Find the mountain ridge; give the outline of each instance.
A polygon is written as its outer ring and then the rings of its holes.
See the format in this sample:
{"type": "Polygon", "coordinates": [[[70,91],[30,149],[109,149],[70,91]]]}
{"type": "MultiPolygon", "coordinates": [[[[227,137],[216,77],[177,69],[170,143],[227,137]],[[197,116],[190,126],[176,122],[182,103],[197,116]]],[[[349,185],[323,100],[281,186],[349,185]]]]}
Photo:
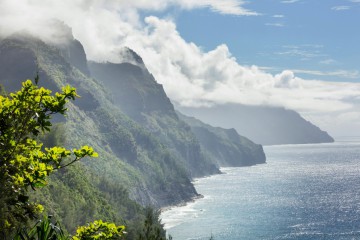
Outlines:
{"type": "MultiPolygon", "coordinates": [[[[77,171],[85,171],[97,177],[84,178],[92,181],[83,186],[67,182],[58,181],[61,176],[56,176],[51,182],[61,189],[68,189],[63,191],[69,193],[66,197],[74,202],[72,205],[75,212],[82,212],[81,208],[86,206],[75,198],[86,196],[81,188],[92,189],[98,191],[93,201],[103,202],[113,212],[122,213],[127,212],[122,204],[112,197],[105,202],[101,200],[103,194],[113,196],[101,189],[98,183],[103,177],[105,181],[117,185],[110,189],[121,192],[123,188],[127,188],[129,197],[142,205],[164,206],[189,201],[198,195],[187,174],[177,162],[175,157],[152,135],[125,115],[110,103],[102,86],[69,64],[61,55],[59,51],[39,40],[25,37],[21,39],[17,38],[3,40],[0,44],[0,62],[4,62],[11,57],[13,61],[1,68],[0,81],[8,92],[16,90],[24,79],[24,75],[30,76],[38,70],[40,77],[40,85],[44,85],[54,91],[67,84],[77,87],[79,93],[82,97],[74,102],[68,102],[67,122],[63,122],[67,137],[63,145],[70,148],[85,144],[93,146],[100,156],[96,161],[83,160],[81,164],[84,168],[77,171]],[[22,68],[24,62],[33,62],[29,68],[22,68]],[[71,194],[74,190],[82,194],[71,194]],[[29,58],[24,58],[25,54],[29,58]]],[[[75,218],[65,226],[69,229],[92,219],[101,217],[105,219],[115,215],[101,211],[101,206],[93,206],[92,213],[85,218],[61,211],[51,213],[63,220],[69,215],[75,218]]],[[[67,210],[68,206],[64,206],[61,199],[57,199],[53,193],[41,198],[45,205],[51,209],[54,204],[67,210]]],[[[45,193],[50,191],[52,184],[49,189],[44,189],[45,193]]],[[[125,217],[130,215],[124,213],[125,217]]],[[[108,219],[114,221],[119,219],[108,219]]]]}
{"type": "Polygon", "coordinates": [[[234,128],[226,129],[218,127],[214,127],[208,124],[206,124],[195,118],[187,116],[177,111],[178,116],[189,125],[195,134],[203,148],[208,152],[208,156],[212,157],[219,167],[233,167],[235,166],[240,167],[266,163],[266,158],[262,146],[254,143],[245,137],[239,135],[234,128]]]}
{"type": "Polygon", "coordinates": [[[305,119],[300,114],[295,111],[279,107],[261,106],[248,106],[237,104],[225,104],[208,108],[196,108],[176,106],[176,109],[186,114],[197,118],[212,125],[227,128],[234,128],[242,135],[257,143],[265,145],[294,144],[323,143],[334,142],[334,140],[329,134],[305,119]]]}
{"type": "Polygon", "coordinates": [[[18,89],[22,81],[38,74],[40,78],[39,84],[54,91],[58,91],[62,86],[69,84],[77,88],[80,98],[73,103],[69,102],[66,118],[56,118],[54,124],[64,126],[57,133],[66,133],[65,140],[59,144],[71,148],[86,144],[93,146],[100,156],[96,161],[84,160],[78,166],[54,175],[49,184],[42,192],[37,192],[34,197],[40,201],[71,230],[75,226],[95,218],[102,218],[117,222],[123,216],[127,219],[132,219],[142,210],[137,204],[153,206],[157,208],[187,202],[199,196],[191,182],[192,178],[219,173],[218,167],[213,160],[207,157],[203,149],[189,125],[179,119],[170,100],[161,86],[146,69],[130,63],[122,63],[126,68],[131,67],[128,76],[135,80],[128,86],[139,92],[129,105],[135,107],[137,103],[141,107],[124,109],[128,105],[113,99],[114,95],[98,79],[89,76],[85,50],[75,38],[57,48],[56,44],[50,44],[30,35],[17,34],[0,41],[0,82],[9,93],[18,89]],[[79,53],[79,57],[66,55],[65,53],[79,53]],[[61,189],[61,195],[54,189],[61,189]],[[77,212],[85,213],[77,216],[77,212]],[[138,82],[139,86],[131,85],[138,82]]]}
{"type": "Polygon", "coordinates": [[[216,173],[220,172],[213,163],[208,161],[202,152],[199,144],[195,136],[187,125],[179,119],[170,100],[167,96],[162,86],[156,82],[153,76],[146,70],[130,63],[100,63],[90,62],[89,66],[92,76],[102,81],[112,95],[116,106],[118,107],[134,120],[159,138],[162,143],[170,149],[179,157],[185,165],[191,177],[199,177],[216,173]]]}

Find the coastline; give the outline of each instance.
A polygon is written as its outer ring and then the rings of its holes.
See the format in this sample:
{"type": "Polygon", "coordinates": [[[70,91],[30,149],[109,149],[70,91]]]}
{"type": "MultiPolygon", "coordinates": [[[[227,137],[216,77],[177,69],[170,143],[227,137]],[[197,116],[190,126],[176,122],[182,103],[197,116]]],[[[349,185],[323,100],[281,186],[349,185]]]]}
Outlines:
{"type": "MultiPolygon", "coordinates": [[[[159,210],[162,213],[169,210],[173,209],[173,208],[186,206],[191,203],[193,203],[198,200],[204,198],[204,195],[200,194],[202,193],[197,193],[197,195],[193,197],[189,200],[185,200],[179,203],[168,205],[169,206],[160,207],[159,210]]],[[[201,177],[194,178],[191,182],[195,188],[194,183],[200,179],[202,179],[210,177],[221,174],[227,174],[220,170],[224,167],[219,167],[219,172],[217,173],[212,174],[203,176],[201,177]]]]}
{"type": "MultiPolygon", "coordinates": [[[[200,193],[197,193],[197,195],[193,197],[189,200],[185,200],[179,203],[173,204],[159,208],[160,213],[162,213],[170,210],[174,208],[187,206],[187,205],[195,202],[200,199],[203,199],[205,196],[200,193]]],[[[227,174],[227,172],[224,172],[224,169],[231,168],[240,168],[251,167],[253,166],[266,164],[266,162],[262,163],[260,163],[251,165],[239,166],[233,166],[219,167],[219,173],[212,174],[210,175],[206,175],[202,177],[195,178],[190,182],[194,185],[198,180],[207,178],[219,175],[227,174]]]]}
{"type": "Polygon", "coordinates": [[[184,201],[180,203],[176,204],[163,207],[159,208],[161,214],[162,213],[166,211],[168,211],[174,208],[187,206],[188,204],[193,203],[200,199],[204,198],[204,195],[200,194],[198,194],[198,195],[192,198],[188,201],[184,201]]]}

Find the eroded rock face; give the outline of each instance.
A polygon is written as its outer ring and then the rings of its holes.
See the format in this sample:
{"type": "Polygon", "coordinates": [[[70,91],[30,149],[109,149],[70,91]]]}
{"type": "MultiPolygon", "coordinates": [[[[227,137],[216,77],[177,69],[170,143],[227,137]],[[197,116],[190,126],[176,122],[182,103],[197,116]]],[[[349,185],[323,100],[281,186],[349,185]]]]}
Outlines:
{"type": "Polygon", "coordinates": [[[114,104],[118,107],[134,120],[143,126],[153,134],[158,137],[163,144],[173,151],[185,167],[191,177],[198,177],[216,173],[220,173],[215,164],[202,153],[201,147],[198,141],[188,125],[179,119],[170,100],[167,96],[162,86],[156,82],[152,74],[145,68],[140,57],[132,51],[127,49],[128,58],[133,62],[136,61],[136,66],[132,63],[101,63],[89,62],[90,71],[92,76],[100,80],[112,95],[114,104]]]}
{"type": "MultiPolygon", "coordinates": [[[[189,174],[184,169],[177,157],[172,151],[160,143],[159,138],[129,117],[110,101],[110,95],[99,81],[89,77],[69,58],[65,56],[63,50],[52,44],[48,44],[34,37],[21,35],[9,37],[0,42],[0,60],[3,64],[0,69],[0,82],[8,92],[18,90],[24,80],[34,78],[38,71],[40,78],[39,85],[58,92],[62,87],[68,84],[77,88],[77,92],[81,97],[72,102],[68,102],[68,109],[66,119],[62,119],[66,133],[65,146],[72,148],[87,144],[93,146],[100,155],[96,161],[85,161],[85,174],[88,180],[94,178],[94,182],[71,182],[70,185],[59,180],[55,179],[62,188],[70,190],[74,184],[100,192],[105,191],[99,182],[111,182],[113,191],[123,191],[116,186],[128,189],[132,198],[145,205],[151,204],[156,207],[161,207],[165,205],[175,204],[189,200],[197,195],[196,191],[191,183],[189,174]],[[142,192],[142,188],[147,190],[142,192]]],[[[123,208],[120,202],[114,206],[113,213],[123,208]]],[[[82,52],[80,58],[83,67],[86,62],[86,56],[82,52]]],[[[59,205],[64,204],[55,198],[49,197],[54,203],[59,205]]],[[[110,195],[109,202],[117,203],[110,195]]],[[[70,199],[77,196],[66,196],[70,199]]]]}
{"type": "Polygon", "coordinates": [[[102,81],[112,95],[114,103],[129,115],[137,119],[141,118],[141,113],[150,113],[156,111],[163,113],[170,114],[174,112],[174,108],[172,104],[164,91],[163,87],[155,81],[154,77],[145,69],[131,63],[103,63],[89,62],[90,71],[92,76],[102,81]]]}
{"type": "Polygon", "coordinates": [[[190,125],[193,132],[194,132],[202,147],[218,166],[224,167],[245,166],[249,166],[266,162],[266,158],[262,146],[254,143],[245,137],[239,135],[235,129],[227,129],[216,127],[206,124],[195,118],[186,116],[177,111],[180,118],[190,125]]]}

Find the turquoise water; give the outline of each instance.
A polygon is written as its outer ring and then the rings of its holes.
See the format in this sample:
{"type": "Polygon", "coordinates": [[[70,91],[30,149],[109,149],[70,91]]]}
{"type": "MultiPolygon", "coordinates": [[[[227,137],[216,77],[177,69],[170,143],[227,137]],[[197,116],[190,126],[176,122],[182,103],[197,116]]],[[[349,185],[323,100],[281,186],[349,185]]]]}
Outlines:
{"type": "Polygon", "coordinates": [[[205,197],[185,206],[173,208],[163,213],[162,218],[168,233],[172,235],[175,240],[196,239],[208,239],[211,235],[220,240],[255,239],[360,239],[360,142],[350,141],[344,141],[331,144],[272,146],[264,148],[267,158],[267,164],[250,167],[238,168],[222,168],[223,174],[195,180],[196,190],[205,197]]]}

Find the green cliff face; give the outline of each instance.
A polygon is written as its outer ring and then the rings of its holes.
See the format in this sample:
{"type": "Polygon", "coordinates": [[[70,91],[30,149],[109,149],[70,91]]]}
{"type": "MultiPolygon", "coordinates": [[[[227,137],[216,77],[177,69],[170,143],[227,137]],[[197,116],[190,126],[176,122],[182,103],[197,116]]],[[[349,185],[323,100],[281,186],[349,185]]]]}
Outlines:
{"type": "Polygon", "coordinates": [[[257,164],[265,163],[266,159],[262,146],[254,143],[248,139],[238,134],[235,129],[225,129],[218,127],[213,127],[207,124],[206,124],[195,118],[186,116],[177,111],[180,118],[189,125],[199,141],[202,147],[206,152],[209,157],[221,167],[238,166],[249,166],[257,164]]]}
{"type": "Polygon", "coordinates": [[[203,153],[199,143],[196,137],[188,125],[178,118],[173,106],[169,99],[166,95],[162,86],[156,82],[154,78],[145,67],[140,57],[130,49],[126,49],[129,58],[128,62],[118,64],[110,63],[100,63],[90,62],[89,65],[91,75],[102,82],[112,96],[114,104],[134,120],[143,126],[160,140],[179,160],[191,177],[199,177],[219,172],[215,165],[203,153]],[[137,59],[136,64],[129,62],[134,62],[133,59],[137,59]]]}
{"type": "Polygon", "coordinates": [[[140,57],[128,48],[122,53],[129,61],[120,64],[87,62],[82,44],[72,37],[67,36],[67,41],[60,44],[48,44],[27,34],[19,34],[2,40],[0,44],[0,83],[8,93],[19,89],[22,81],[33,78],[39,73],[40,79],[39,85],[57,91],[66,84],[76,87],[81,98],[69,103],[66,118],[58,117],[54,119],[53,135],[43,137],[49,145],[63,145],[68,148],[75,148],[85,144],[92,146],[101,156],[95,160],[84,160],[77,166],[73,166],[58,172],[51,180],[51,184],[42,191],[37,191],[33,197],[39,200],[71,230],[78,225],[91,220],[100,218],[105,220],[118,222],[123,219],[130,223],[142,218],[144,214],[142,206],[149,205],[160,207],[176,204],[190,200],[198,195],[191,182],[191,178],[219,173],[218,166],[240,166],[256,164],[264,161],[262,148],[241,137],[233,130],[214,129],[207,125],[193,126],[183,115],[180,119],[162,87],[147,70],[140,57]]]}
{"type": "Polygon", "coordinates": [[[188,201],[197,195],[185,169],[178,161],[171,150],[162,145],[154,135],[120,111],[111,101],[105,89],[95,80],[87,76],[72,65],[62,55],[58,49],[30,36],[22,36],[18,35],[4,40],[0,44],[0,82],[8,92],[19,89],[21,82],[28,78],[32,78],[38,70],[40,77],[39,86],[45,86],[55,91],[67,84],[76,87],[81,98],[68,104],[68,110],[66,119],[59,118],[55,120],[66,128],[67,133],[62,144],[69,148],[73,148],[86,144],[92,145],[100,155],[99,159],[93,160],[86,160],[78,164],[83,164],[85,168],[73,167],[60,172],[53,178],[50,185],[41,193],[36,193],[37,198],[41,199],[50,211],[61,218],[69,229],[90,220],[100,218],[116,221],[122,217],[126,219],[132,219],[141,208],[137,203],[158,207],[188,201]]]}

